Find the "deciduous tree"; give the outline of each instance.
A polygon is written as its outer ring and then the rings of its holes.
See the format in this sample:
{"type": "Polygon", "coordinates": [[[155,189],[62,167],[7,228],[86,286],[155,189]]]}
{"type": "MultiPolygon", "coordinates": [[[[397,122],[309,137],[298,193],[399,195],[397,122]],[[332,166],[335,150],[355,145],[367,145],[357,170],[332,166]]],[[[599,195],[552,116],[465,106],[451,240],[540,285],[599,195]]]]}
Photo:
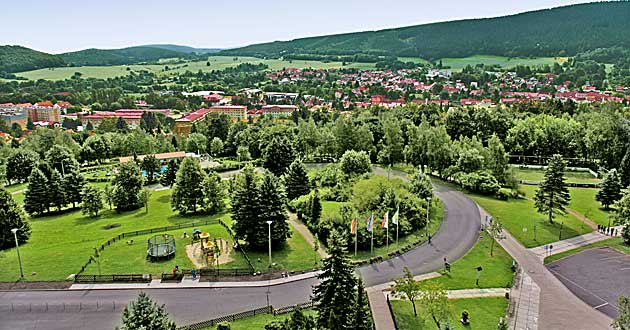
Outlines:
{"type": "Polygon", "coordinates": [[[139,199],[139,195],[144,183],[144,179],[138,166],[132,160],[119,166],[115,175],[112,181],[113,187],[113,201],[118,211],[125,211],[137,209],[141,206],[139,199]]]}
{"type": "Polygon", "coordinates": [[[103,208],[103,195],[101,190],[96,187],[90,185],[86,185],[83,189],[82,194],[82,199],[83,199],[81,207],[83,214],[92,217],[98,217],[99,210],[103,208]]]}

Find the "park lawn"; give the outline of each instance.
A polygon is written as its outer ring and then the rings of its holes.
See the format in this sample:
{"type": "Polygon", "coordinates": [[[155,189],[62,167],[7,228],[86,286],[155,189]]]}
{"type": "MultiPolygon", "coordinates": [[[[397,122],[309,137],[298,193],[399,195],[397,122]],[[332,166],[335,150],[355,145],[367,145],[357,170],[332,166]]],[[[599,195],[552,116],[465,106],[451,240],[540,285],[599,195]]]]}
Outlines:
{"type": "MultiPolygon", "coordinates": [[[[388,253],[397,250],[396,241],[396,230],[395,225],[390,224],[390,243],[389,252],[386,245],[377,247],[376,245],[374,248],[374,255],[371,255],[370,250],[359,250],[356,256],[354,256],[353,250],[350,251],[352,260],[367,260],[373,257],[380,256],[386,259],[388,253]]],[[[434,197],[430,214],[429,232],[433,235],[438,231],[442,223],[444,216],[444,207],[442,202],[438,199],[434,197]]],[[[420,239],[426,239],[426,229],[421,229],[403,237],[399,237],[398,247],[403,247],[420,239]]],[[[379,227],[380,220],[375,215],[375,230],[385,230],[379,227]]]]}
{"type": "Polygon", "coordinates": [[[15,184],[7,186],[4,186],[4,189],[11,193],[21,190],[26,189],[27,185],[27,183],[18,183],[20,184],[15,184]]]}
{"type": "MultiPolygon", "coordinates": [[[[308,242],[289,224],[292,235],[285,244],[283,250],[272,250],[272,261],[276,270],[294,270],[296,271],[316,268],[319,264],[319,257],[308,242]],[[318,263],[316,266],[316,260],[318,263]]],[[[255,251],[245,250],[256,271],[265,272],[268,266],[268,252],[266,249],[263,251],[255,251]]]]}
{"type": "Polygon", "coordinates": [[[600,202],[595,200],[595,196],[599,190],[594,188],[574,188],[569,188],[571,199],[569,206],[569,208],[583,215],[598,224],[607,226],[610,210],[604,210],[600,202]]]}
{"type": "MultiPolygon", "coordinates": [[[[172,211],[170,205],[170,190],[152,192],[149,204],[149,212],[145,213],[144,208],[119,214],[113,211],[105,211],[97,218],[92,219],[82,215],[80,210],[68,211],[61,214],[34,218],[30,219],[32,234],[28,242],[20,247],[26,280],[31,281],[56,280],[64,280],[71,274],[77,273],[93,252],[93,249],[120,233],[210,219],[230,219],[227,213],[211,216],[193,216],[183,217],[172,211]],[[119,223],[119,227],[104,230],[104,226],[119,223]]],[[[0,281],[15,281],[19,275],[16,249],[0,251],[0,268],[5,270],[0,275],[0,281]]]]}
{"type": "Polygon", "coordinates": [[[508,201],[497,200],[494,196],[489,196],[474,194],[468,195],[496,219],[500,220],[504,227],[522,244],[528,248],[534,247],[577,236],[591,232],[592,230],[589,226],[574,216],[569,214],[561,215],[556,217],[553,223],[549,222],[546,215],[537,212],[531,199],[531,191],[535,191],[536,186],[531,186],[534,190],[528,189],[528,186],[522,186],[527,191],[528,199],[511,199],[508,201]]]}
{"type": "Polygon", "coordinates": [[[448,66],[454,71],[460,71],[468,65],[474,66],[478,64],[493,65],[498,65],[503,68],[512,68],[518,65],[537,66],[545,65],[546,64],[551,65],[555,62],[562,63],[567,61],[567,57],[551,57],[523,58],[519,57],[511,58],[501,56],[485,55],[476,55],[462,58],[442,58],[441,61],[443,66],[448,66]]]}
{"type": "MultiPolygon", "coordinates": [[[[196,268],[186,254],[185,250],[185,246],[191,243],[191,238],[183,238],[184,231],[191,235],[193,227],[172,231],[138,236],[123,239],[113,244],[100,253],[100,269],[102,274],[146,274],[159,275],[162,273],[169,273],[176,265],[183,269],[189,269],[196,268]],[[173,258],[157,261],[150,261],[147,257],[147,240],[153,236],[163,234],[169,234],[174,236],[176,248],[175,256],[173,258]],[[126,243],[130,240],[134,240],[132,244],[126,243]]],[[[231,246],[231,238],[223,226],[219,224],[210,225],[195,227],[210,234],[211,239],[218,238],[228,241],[231,246]]],[[[238,250],[234,250],[231,254],[234,261],[221,265],[220,268],[248,268],[243,256],[238,250]]],[[[91,263],[83,274],[98,274],[98,267],[97,263],[91,263]]]]}
{"type": "Polygon", "coordinates": [[[480,276],[480,283],[479,288],[496,288],[511,287],[511,283],[513,279],[513,273],[511,269],[513,258],[497,243],[494,244],[493,256],[490,255],[490,251],[492,239],[486,232],[480,234],[478,241],[468,253],[462,258],[452,263],[450,273],[441,272],[442,276],[424,281],[423,284],[434,283],[438,283],[447,290],[451,290],[473,288],[478,288],[475,284],[476,278],[476,267],[481,266],[483,269],[480,276]]]}
{"type": "MultiPolygon", "coordinates": [[[[229,322],[231,330],[264,330],[267,324],[273,321],[282,321],[290,317],[293,313],[288,313],[275,316],[272,314],[261,314],[254,316],[241,319],[233,322],[229,322]]],[[[312,316],[316,316],[316,312],[312,309],[305,309],[301,311],[306,315],[312,316]]],[[[211,326],[213,327],[204,328],[204,330],[215,330],[217,326],[211,326]]]]}
{"type": "MultiPolygon", "coordinates": [[[[567,183],[585,183],[596,184],[600,183],[600,179],[596,178],[588,172],[574,172],[566,171],[564,175],[567,183]]],[[[544,170],[540,169],[534,169],[522,168],[514,167],[515,172],[518,179],[528,181],[535,181],[540,182],[544,180],[544,170]]]]}
{"type": "Polygon", "coordinates": [[[588,249],[599,247],[607,246],[613,248],[618,251],[626,254],[630,254],[630,246],[624,244],[622,237],[615,237],[609,239],[590,244],[585,246],[574,249],[557,254],[549,256],[544,259],[544,263],[547,264],[575,254],[588,249]]]}
{"type": "MultiPolygon", "coordinates": [[[[484,298],[452,299],[450,301],[452,305],[450,325],[452,330],[487,330],[496,329],[500,319],[505,317],[509,301],[502,297],[484,298]],[[460,323],[461,314],[464,310],[468,311],[470,316],[470,325],[464,326],[460,323]]],[[[425,314],[419,303],[416,303],[418,316],[414,317],[412,304],[408,301],[396,300],[392,300],[391,305],[399,330],[423,330],[436,329],[436,326],[431,317],[425,314]]]]}

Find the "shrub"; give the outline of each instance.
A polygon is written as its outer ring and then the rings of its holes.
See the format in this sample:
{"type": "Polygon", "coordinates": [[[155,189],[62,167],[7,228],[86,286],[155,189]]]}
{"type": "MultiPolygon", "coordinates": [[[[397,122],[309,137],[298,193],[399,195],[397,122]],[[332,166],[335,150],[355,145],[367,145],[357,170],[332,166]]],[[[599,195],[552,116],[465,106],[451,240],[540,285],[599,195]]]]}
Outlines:
{"type": "Polygon", "coordinates": [[[217,324],[216,330],[230,330],[231,328],[230,324],[226,322],[220,322],[222,323],[217,324]]]}
{"type": "Polygon", "coordinates": [[[494,194],[500,189],[500,185],[494,176],[490,172],[486,171],[478,171],[473,173],[465,174],[461,175],[461,183],[464,188],[472,192],[475,192],[483,194],[494,194]]]}
{"type": "Polygon", "coordinates": [[[364,151],[356,152],[358,151],[350,150],[345,152],[341,158],[340,164],[342,172],[348,175],[358,175],[370,172],[371,168],[371,164],[369,155],[364,151]]]}
{"type": "Polygon", "coordinates": [[[512,193],[509,189],[504,188],[500,188],[496,193],[495,196],[497,199],[507,201],[510,197],[512,193]]]}

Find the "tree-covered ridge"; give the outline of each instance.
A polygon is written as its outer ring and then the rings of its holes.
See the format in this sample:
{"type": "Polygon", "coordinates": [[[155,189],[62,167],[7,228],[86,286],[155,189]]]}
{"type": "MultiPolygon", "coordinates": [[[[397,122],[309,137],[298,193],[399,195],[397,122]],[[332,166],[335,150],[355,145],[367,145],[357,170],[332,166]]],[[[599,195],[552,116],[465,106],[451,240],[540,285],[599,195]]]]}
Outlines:
{"type": "Polygon", "coordinates": [[[75,52],[64,53],[59,55],[67,64],[74,66],[99,66],[120,65],[154,61],[165,58],[181,58],[188,57],[188,54],[178,51],[155,47],[138,46],[120,49],[88,49],[75,52]]]}
{"type": "Polygon", "coordinates": [[[0,46],[0,72],[9,72],[7,73],[26,71],[47,67],[57,67],[65,65],[64,60],[57,56],[37,51],[20,46],[0,46]]]}
{"type": "Polygon", "coordinates": [[[465,57],[477,54],[485,54],[507,56],[572,56],[585,51],[616,46],[630,48],[630,1],[617,1],[574,5],[545,10],[534,11],[509,16],[481,19],[472,19],[429,24],[376,31],[371,31],[314,37],[260,44],[229,50],[222,51],[223,54],[233,54],[263,56],[284,56],[288,54],[308,54],[341,55],[361,54],[411,56],[432,59],[451,57],[465,57]]]}

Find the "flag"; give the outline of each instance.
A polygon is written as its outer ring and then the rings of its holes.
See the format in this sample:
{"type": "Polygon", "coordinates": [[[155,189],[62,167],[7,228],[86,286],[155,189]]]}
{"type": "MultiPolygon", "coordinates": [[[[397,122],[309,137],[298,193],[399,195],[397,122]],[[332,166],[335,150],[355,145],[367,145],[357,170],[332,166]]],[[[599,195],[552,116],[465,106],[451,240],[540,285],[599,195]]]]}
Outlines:
{"type": "Polygon", "coordinates": [[[372,214],[368,217],[367,222],[367,231],[372,232],[373,230],[373,216],[372,214]]]}
{"type": "Polygon", "coordinates": [[[388,211],[384,214],[382,221],[382,228],[387,229],[388,227],[388,221],[389,216],[388,211]]]}
{"type": "Polygon", "coordinates": [[[357,222],[356,224],[356,219],[353,219],[351,223],[351,234],[356,234],[356,228],[357,222]]]}
{"type": "Polygon", "coordinates": [[[399,208],[398,207],[395,213],[392,218],[392,223],[396,225],[398,225],[399,212],[399,208]]]}

